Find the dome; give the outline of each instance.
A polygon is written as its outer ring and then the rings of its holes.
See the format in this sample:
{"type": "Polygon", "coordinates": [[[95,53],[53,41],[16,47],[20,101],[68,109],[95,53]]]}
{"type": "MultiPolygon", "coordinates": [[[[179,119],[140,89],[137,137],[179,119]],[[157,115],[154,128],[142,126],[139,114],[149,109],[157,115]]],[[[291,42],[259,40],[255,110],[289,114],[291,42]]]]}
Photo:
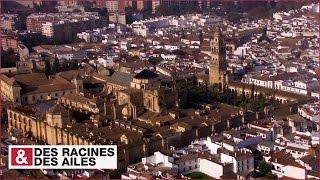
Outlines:
{"type": "Polygon", "coordinates": [[[141,71],[141,72],[134,76],[134,78],[139,79],[150,79],[157,78],[159,75],[153,72],[148,69],[145,69],[141,71]]]}

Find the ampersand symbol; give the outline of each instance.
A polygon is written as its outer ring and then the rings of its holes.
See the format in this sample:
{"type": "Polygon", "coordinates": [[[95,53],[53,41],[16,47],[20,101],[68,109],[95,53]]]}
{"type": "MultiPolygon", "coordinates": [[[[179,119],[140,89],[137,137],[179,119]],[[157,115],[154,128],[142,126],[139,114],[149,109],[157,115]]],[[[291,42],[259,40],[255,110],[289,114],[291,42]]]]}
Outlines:
{"type": "Polygon", "coordinates": [[[17,151],[17,155],[16,159],[15,159],[17,164],[21,165],[22,164],[28,164],[27,159],[27,157],[25,157],[25,151],[21,149],[17,151]]]}

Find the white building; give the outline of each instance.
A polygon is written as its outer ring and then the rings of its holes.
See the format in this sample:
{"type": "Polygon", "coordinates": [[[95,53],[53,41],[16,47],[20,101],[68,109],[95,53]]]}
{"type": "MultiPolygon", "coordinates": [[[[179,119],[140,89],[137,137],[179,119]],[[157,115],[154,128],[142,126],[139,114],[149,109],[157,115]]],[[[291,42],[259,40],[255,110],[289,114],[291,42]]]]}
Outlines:
{"type": "Polygon", "coordinates": [[[220,179],[223,175],[232,173],[232,164],[230,163],[225,163],[225,164],[218,161],[215,161],[211,159],[204,159],[200,158],[199,161],[199,171],[208,175],[213,178],[218,179],[220,179]]]}
{"type": "Polygon", "coordinates": [[[133,31],[136,35],[140,35],[146,37],[149,33],[153,32],[157,29],[168,27],[171,25],[174,25],[172,24],[173,18],[169,16],[168,17],[164,17],[147,19],[142,21],[136,21],[131,24],[131,27],[133,31]]]}
{"type": "Polygon", "coordinates": [[[305,167],[304,167],[297,162],[295,160],[290,154],[284,151],[279,151],[274,153],[269,156],[265,157],[266,162],[270,163],[272,166],[272,173],[275,174],[280,178],[285,176],[286,177],[297,179],[306,179],[307,175],[307,173],[305,167]]]}
{"type": "Polygon", "coordinates": [[[161,54],[160,57],[161,57],[165,60],[170,60],[171,61],[176,59],[176,55],[172,54],[161,54]]]}
{"type": "Polygon", "coordinates": [[[249,150],[244,148],[239,151],[231,152],[229,151],[225,151],[220,154],[221,156],[221,162],[224,163],[232,163],[233,165],[233,172],[237,173],[242,172],[250,172],[254,170],[254,158],[252,152],[249,150]]]}
{"type": "Polygon", "coordinates": [[[312,121],[316,122],[319,121],[320,117],[320,109],[319,102],[314,102],[316,103],[312,103],[306,104],[302,106],[298,107],[298,111],[299,115],[300,115],[305,118],[312,121]]]}
{"type": "Polygon", "coordinates": [[[174,158],[166,155],[158,151],[153,153],[155,154],[153,156],[145,157],[147,158],[142,158],[142,163],[145,164],[154,164],[154,165],[162,163],[164,166],[168,167],[172,167],[176,166],[172,163],[174,160],[174,158]]]}
{"type": "Polygon", "coordinates": [[[121,179],[146,179],[161,178],[159,179],[168,178],[173,178],[177,176],[178,172],[177,165],[172,162],[174,161],[173,157],[168,156],[160,152],[155,152],[153,156],[146,157],[141,159],[143,160],[139,163],[131,165],[127,167],[127,172],[121,175],[121,179]]]}
{"type": "Polygon", "coordinates": [[[98,57],[97,61],[104,67],[112,68],[115,64],[114,59],[114,58],[108,56],[106,57],[98,57]]]}

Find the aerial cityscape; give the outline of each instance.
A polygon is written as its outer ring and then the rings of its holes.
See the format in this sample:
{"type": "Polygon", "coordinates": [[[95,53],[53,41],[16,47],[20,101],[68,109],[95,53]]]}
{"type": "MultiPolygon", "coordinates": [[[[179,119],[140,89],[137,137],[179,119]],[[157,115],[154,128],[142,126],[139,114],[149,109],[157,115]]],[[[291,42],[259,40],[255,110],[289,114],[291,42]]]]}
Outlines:
{"type": "Polygon", "coordinates": [[[252,1],[176,0],[2,0],[1,4],[1,74],[0,78],[1,124],[1,140],[0,179],[320,179],[320,151],[319,20],[319,1],[298,0],[285,2],[276,0],[252,1]],[[96,145],[116,145],[117,169],[84,168],[72,169],[54,169],[48,168],[20,169],[8,168],[13,158],[9,147],[16,145],[56,145],[73,145],[90,147],[96,145]]]}

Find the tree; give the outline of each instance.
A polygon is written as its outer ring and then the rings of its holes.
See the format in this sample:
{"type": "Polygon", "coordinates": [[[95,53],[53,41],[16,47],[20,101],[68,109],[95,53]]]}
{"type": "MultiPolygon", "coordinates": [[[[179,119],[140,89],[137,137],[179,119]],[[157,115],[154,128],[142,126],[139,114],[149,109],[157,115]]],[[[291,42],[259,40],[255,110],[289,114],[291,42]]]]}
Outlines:
{"type": "Polygon", "coordinates": [[[52,73],[55,74],[61,71],[61,66],[59,61],[56,57],[55,59],[52,67],[52,73]]]}
{"type": "Polygon", "coordinates": [[[261,111],[262,109],[263,111],[266,105],[266,98],[260,93],[258,97],[258,101],[257,99],[258,103],[258,110],[260,110],[261,111]]]}
{"type": "Polygon", "coordinates": [[[47,60],[45,60],[45,74],[48,78],[49,75],[51,75],[51,65],[49,61],[47,60]]]}
{"type": "Polygon", "coordinates": [[[184,87],[180,88],[180,92],[179,93],[182,98],[182,105],[181,103],[182,108],[194,108],[198,106],[202,102],[204,102],[209,99],[208,98],[207,95],[206,90],[200,87],[188,85],[187,85],[184,87]]]}
{"type": "Polygon", "coordinates": [[[254,99],[255,92],[255,88],[253,83],[252,85],[251,94],[251,99],[254,99]]]}
{"type": "Polygon", "coordinates": [[[151,57],[147,60],[154,66],[158,65],[162,60],[163,62],[163,58],[159,57],[151,57]]]}
{"type": "Polygon", "coordinates": [[[242,88],[241,101],[245,101],[246,99],[245,91],[244,87],[242,88]]]}
{"type": "Polygon", "coordinates": [[[1,67],[4,68],[11,67],[15,67],[16,65],[16,61],[17,63],[20,59],[19,54],[17,54],[14,50],[10,48],[10,49],[7,50],[9,51],[1,51],[1,67]]]}
{"type": "Polygon", "coordinates": [[[258,169],[260,173],[264,176],[265,176],[270,173],[272,174],[271,170],[272,170],[271,164],[270,166],[267,162],[263,161],[261,161],[259,164],[258,169]]]}
{"type": "Polygon", "coordinates": [[[258,42],[262,42],[264,40],[268,42],[271,42],[271,39],[268,37],[267,32],[268,28],[269,27],[265,26],[262,31],[262,35],[259,37],[258,42]]]}
{"type": "Polygon", "coordinates": [[[202,30],[200,30],[199,33],[198,37],[200,41],[200,43],[201,45],[204,39],[202,30]]]}
{"type": "Polygon", "coordinates": [[[73,69],[79,69],[79,67],[78,63],[76,59],[72,59],[70,64],[70,68],[73,69]]]}
{"type": "Polygon", "coordinates": [[[273,174],[270,172],[265,176],[269,179],[278,179],[278,176],[274,174],[273,174]]]}
{"type": "Polygon", "coordinates": [[[70,63],[66,60],[64,60],[61,65],[61,69],[64,70],[69,70],[70,68],[70,63]]]}
{"type": "Polygon", "coordinates": [[[177,50],[172,51],[173,54],[179,56],[183,56],[187,54],[186,52],[180,49],[175,49],[177,50]]]}

